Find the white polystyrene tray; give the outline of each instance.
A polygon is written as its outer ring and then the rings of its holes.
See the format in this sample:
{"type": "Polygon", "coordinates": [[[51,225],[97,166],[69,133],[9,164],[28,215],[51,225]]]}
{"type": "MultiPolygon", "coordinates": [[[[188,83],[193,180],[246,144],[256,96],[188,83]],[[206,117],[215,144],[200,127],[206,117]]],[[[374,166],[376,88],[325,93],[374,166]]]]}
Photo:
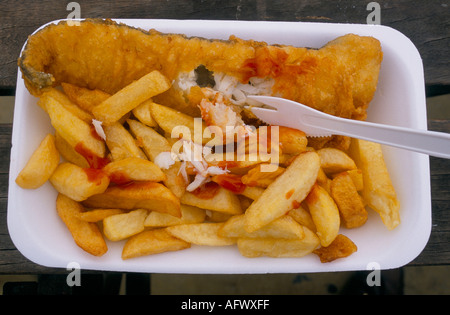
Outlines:
{"type": "MultiPolygon", "coordinates": [[[[48,183],[36,190],[25,190],[17,186],[14,180],[46,133],[53,131],[48,117],[36,104],[37,99],[29,94],[25,87],[19,70],[17,83],[11,154],[8,209],[8,228],[14,244],[23,255],[35,263],[46,266],[66,268],[70,262],[77,262],[82,269],[134,272],[169,273],[286,273],[364,270],[377,266],[383,269],[397,268],[411,262],[425,248],[431,229],[431,208],[429,162],[428,156],[390,147],[383,147],[387,164],[401,204],[401,223],[394,231],[388,231],[377,214],[370,210],[368,222],[361,228],[341,231],[354,241],[358,248],[357,252],[346,258],[323,264],[315,254],[300,258],[246,258],[240,255],[235,246],[219,247],[206,247],[196,246],[182,251],[165,253],[123,261],[120,256],[124,242],[108,243],[109,251],[102,257],[94,257],[82,251],[74,242],[69,232],[57,215],[55,208],[56,190],[48,183]]],[[[377,92],[370,106],[368,120],[393,125],[423,129],[427,128],[426,110],[422,61],[417,50],[410,40],[396,30],[385,26],[322,23],[172,20],[117,20],[126,24],[147,29],[154,28],[163,32],[182,33],[192,36],[226,39],[233,34],[245,39],[263,40],[269,43],[288,44],[303,47],[320,47],[336,37],[349,33],[372,36],[380,40],[384,54],[377,92]]]]}

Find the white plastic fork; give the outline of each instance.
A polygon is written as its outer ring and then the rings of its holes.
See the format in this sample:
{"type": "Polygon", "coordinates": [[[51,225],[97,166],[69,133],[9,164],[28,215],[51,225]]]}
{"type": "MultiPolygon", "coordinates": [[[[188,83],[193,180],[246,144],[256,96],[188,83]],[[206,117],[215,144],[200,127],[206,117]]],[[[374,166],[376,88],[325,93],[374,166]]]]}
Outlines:
{"type": "Polygon", "coordinates": [[[271,109],[259,107],[250,107],[252,112],[260,119],[268,124],[289,127],[301,130],[308,136],[319,137],[334,135],[341,135],[375,142],[396,147],[426,154],[432,156],[449,159],[450,157],[450,134],[438,132],[400,127],[342,118],[330,115],[296,102],[281,98],[268,96],[248,96],[248,97],[248,98],[275,108],[271,109]]]}

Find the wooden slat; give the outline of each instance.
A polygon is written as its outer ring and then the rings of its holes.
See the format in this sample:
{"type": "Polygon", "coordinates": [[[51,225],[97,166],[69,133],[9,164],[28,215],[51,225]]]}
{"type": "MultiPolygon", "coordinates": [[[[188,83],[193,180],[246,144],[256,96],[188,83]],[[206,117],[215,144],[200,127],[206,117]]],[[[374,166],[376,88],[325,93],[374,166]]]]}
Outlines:
{"type": "MultiPolygon", "coordinates": [[[[424,250],[410,265],[430,265],[449,264],[450,262],[450,198],[450,160],[432,157],[430,157],[431,194],[432,204],[432,231],[428,243],[424,250]]],[[[445,132],[450,132],[450,121],[446,120],[440,121],[430,121],[427,127],[431,130],[445,132]]]]}
{"type": "MultiPolygon", "coordinates": [[[[366,8],[368,1],[350,0],[331,1],[319,0],[294,0],[288,1],[266,0],[232,0],[228,1],[214,0],[209,1],[187,0],[145,0],[133,1],[125,0],[109,1],[103,0],[97,1],[79,0],[82,18],[94,17],[109,18],[194,19],[262,20],[352,23],[366,23],[369,12],[366,8]]],[[[450,17],[448,4],[443,1],[403,0],[391,1],[383,0],[378,2],[381,7],[381,24],[395,29],[405,34],[417,47],[423,58],[426,84],[431,91],[437,86],[450,88],[450,61],[448,57],[450,44],[450,17]]],[[[70,1],[55,1],[47,0],[35,1],[3,0],[0,9],[0,46],[2,50],[0,57],[0,92],[7,90],[14,91],[17,73],[16,60],[28,35],[40,26],[53,20],[66,18],[71,12],[66,6],[70,1]]]]}
{"type": "MultiPolygon", "coordinates": [[[[450,249],[449,245],[450,237],[450,160],[435,158],[430,158],[431,185],[432,205],[432,232],[428,243],[424,250],[410,265],[418,266],[423,265],[446,265],[450,264],[450,249]]],[[[8,157],[1,160],[0,169],[0,184],[2,188],[0,190],[0,274],[28,274],[57,273],[68,272],[63,269],[48,268],[34,264],[23,256],[15,247],[10,238],[7,227],[7,195],[9,160],[9,154],[11,146],[11,130],[12,126],[9,124],[0,125],[0,151],[7,155],[8,157]]],[[[450,120],[444,121],[429,121],[429,129],[432,130],[446,132],[450,132],[450,120]]]]}

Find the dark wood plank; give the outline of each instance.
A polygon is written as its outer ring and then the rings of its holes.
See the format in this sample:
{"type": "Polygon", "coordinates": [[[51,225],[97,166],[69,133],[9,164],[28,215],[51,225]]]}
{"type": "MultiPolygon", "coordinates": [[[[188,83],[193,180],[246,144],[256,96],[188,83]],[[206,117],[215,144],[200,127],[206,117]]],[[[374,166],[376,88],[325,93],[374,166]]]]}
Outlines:
{"type": "MultiPolygon", "coordinates": [[[[303,1],[299,0],[231,0],[225,1],[213,0],[209,1],[187,0],[146,0],[132,1],[126,0],[108,1],[104,0],[98,1],[79,0],[82,18],[94,17],[111,18],[217,19],[240,20],[263,20],[356,23],[365,23],[369,12],[366,7],[369,1],[347,0],[334,1],[316,0],[303,1]]],[[[450,62],[448,57],[450,44],[450,17],[448,4],[444,1],[402,0],[394,1],[380,0],[381,12],[381,24],[395,28],[410,38],[421,54],[424,63],[426,83],[429,91],[449,91],[450,83],[450,62]]],[[[0,46],[2,50],[0,57],[0,92],[7,93],[15,88],[17,72],[16,61],[21,48],[29,34],[41,25],[53,20],[66,18],[72,11],[67,9],[68,1],[41,0],[37,1],[3,0],[0,9],[0,46]]]]}
{"type": "MultiPolygon", "coordinates": [[[[428,243],[424,250],[410,265],[418,266],[427,265],[450,265],[450,160],[436,158],[430,157],[432,207],[432,232],[428,243]]],[[[0,274],[35,274],[58,273],[67,273],[66,269],[48,268],[37,265],[25,258],[15,247],[9,235],[7,225],[7,191],[8,183],[9,154],[11,146],[11,130],[12,126],[9,124],[4,125],[0,124],[0,152],[4,152],[8,157],[1,160],[0,170],[0,184],[2,188],[0,190],[0,274]]],[[[445,121],[429,121],[429,129],[432,130],[446,132],[450,132],[450,120],[445,121]]]]}
{"type": "MultiPolygon", "coordinates": [[[[430,157],[431,194],[432,200],[432,231],[427,245],[424,250],[410,265],[421,265],[450,264],[450,214],[449,210],[450,198],[450,160],[430,157]]],[[[450,121],[430,121],[428,129],[432,130],[446,132],[450,132],[450,121]]]]}
{"type": "Polygon", "coordinates": [[[63,269],[49,268],[37,265],[26,258],[20,253],[14,245],[10,237],[7,226],[7,213],[9,170],[12,129],[12,124],[0,124],[0,274],[25,274],[48,273],[55,273],[68,272],[63,269]]]}

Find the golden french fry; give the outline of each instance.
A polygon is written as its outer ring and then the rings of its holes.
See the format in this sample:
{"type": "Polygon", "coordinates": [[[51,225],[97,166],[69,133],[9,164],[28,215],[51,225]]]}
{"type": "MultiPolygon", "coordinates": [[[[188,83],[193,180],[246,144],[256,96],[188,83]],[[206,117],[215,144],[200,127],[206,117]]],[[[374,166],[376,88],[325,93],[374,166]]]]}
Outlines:
{"type": "MultiPolygon", "coordinates": [[[[162,105],[153,102],[150,106],[151,114],[153,118],[160,127],[164,130],[166,134],[170,135],[174,132],[182,132],[182,138],[186,140],[191,140],[199,144],[206,143],[212,140],[207,138],[203,139],[194,139],[194,134],[195,128],[199,128],[198,132],[201,132],[201,135],[203,135],[203,130],[207,127],[202,120],[198,120],[198,127],[195,127],[195,122],[194,117],[188,115],[180,112],[172,108],[162,105]],[[176,129],[181,127],[181,129],[176,129]]],[[[174,137],[179,138],[179,134],[175,134],[174,137]]]]}
{"type": "MultiPolygon", "coordinates": [[[[145,125],[138,121],[129,119],[127,122],[133,135],[136,137],[137,141],[151,161],[155,162],[157,156],[162,153],[171,151],[172,147],[167,139],[152,128],[145,125]]],[[[179,199],[184,193],[187,185],[179,171],[181,162],[175,160],[175,163],[167,169],[162,169],[166,176],[164,183],[179,199]]]]}
{"type": "Polygon", "coordinates": [[[104,239],[98,227],[95,223],[87,222],[79,219],[77,216],[85,210],[79,203],[60,193],[57,195],[56,205],[57,213],[69,230],[76,244],[85,251],[96,256],[101,256],[106,253],[108,249],[104,239]]]}
{"type": "Polygon", "coordinates": [[[135,120],[129,119],[127,122],[130,128],[131,133],[135,136],[137,142],[142,148],[150,160],[154,162],[156,157],[163,152],[170,152],[172,147],[167,139],[152,128],[145,125],[135,120]]]}
{"type": "Polygon", "coordinates": [[[124,260],[137,257],[161,253],[169,251],[175,251],[185,249],[191,247],[190,243],[184,241],[175,237],[164,229],[155,229],[142,232],[129,238],[124,245],[122,253],[122,258],[124,260]]]}
{"type": "Polygon", "coordinates": [[[35,189],[43,185],[51,176],[59,164],[60,156],[55,144],[55,137],[49,133],[41,142],[33,153],[23,169],[20,172],[16,178],[15,182],[21,187],[27,189],[35,189]]]}
{"type": "Polygon", "coordinates": [[[221,222],[217,223],[206,223],[186,224],[171,226],[166,228],[167,231],[174,236],[187,242],[192,244],[210,246],[225,246],[235,244],[236,240],[233,238],[223,237],[218,234],[220,229],[224,223],[221,222]]]}
{"type": "Polygon", "coordinates": [[[158,182],[162,181],[166,179],[166,177],[159,167],[152,162],[148,160],[135,157],[130,157],[124,159],[112,162],[108,164],[102,169],[110,178],[111,182],[118,184],[123,184],[128,183],[131,181],[151,181],[158,182]]]}
{"type": "Polygon", "coordinates": [[[38,105],[42,108],[47,111],[45,99],[47,97],[52,97],[63,106],[67,110],[80,119],[84,121],[89,124],[90,124],[94,116],[88,112],[87,112],[78,106],[69,99],[67,95],[60,91],[55,88],[52,88],[45,92],[38,101],[38,105]]]}
{"type": "Polygon", "coordinates": [[[181,217],[179,218],[173,216],[168,214],[155,211],[150,212],[146,218],[144,222],[144,227],[165,227],[174,225],[196,223],[200,223],[204,221],[206,216],[206,210],[195,207],[182,204],[180,206],[181,213],[181,217]]]}
{"type": "Polygon", "coordinates": [[[168,187],[174,194],[176,196],[180,198],[182,197],[186,190],[187,184],[179,170],[181,166],[181,162],[177,161],[174,164],[167,169],[162,169],[163,174],[164,172],[165,178],[163,181],[166,187],[168,187]]]}
{"type": "Polygon", "coordinates": [[[105,100],[110,97],[110,94],[97,89],[93,90],[81,87],[71,84],[62,82],[61,85],[64,92],[71,101],[79,106],[80,108],[89,113],[92,113],[92,108],[101,103],[105,100]]]}
{"type": "Polygon", "coordinates": [[[273,183],[269,185],[259,198],[252,203],[250,207],[246,210],[245,215],[246,220],[245,229],[249,232],[255,231],[279,217],[285,214],[290,210],[294,208],[295,202],[300,202],[305,198],[316,181],[320,166],[320,159],[316,152],[306,152],[300,154],[286,169],[283,174],[277,177],[273,183]]]}
{"type": "Polygon", "coordinates": [[[353,169],[355,170],[350,170],[346,172],[351,178],[355,186],[357,191],[362,191],[364,186],[363,176],[362,175],[362,171],[358,169],[353,169]]]}
{"type": "Polygon", "coordinates": [[[223,225],[219,231],[219,235],[223,237],[236,238],[272,238],[295,239],[301,239],[305,236],[303,227],[295,221],[292,217],[285,215],[275,220],[256,231],[249,233],[244,230],[245,219],[244,215],[237,215],[232,217],[223,225]]]}
{"type": "MultiPolygon", "coordinates": [[[[228,161],[225,154],[219,154],[215,153],[217,154],[212,154],[205,157],[205,161],[206,160],[210,166],[217,166],[223,168],[225,168],[230,171],[230,173],[238,175],[245,175],[250,170],[259,164],[264,162],[256,155],[250,156],[246,154],[246,155],[242,157],[242,160],[238,160],[237,154],[228,161]]],[[[275,170],[278,168],[274,164],[269,166],[269,170],[275,170]]]]}
{"type": "Polygon", "coordinates": [[[330,174],[337,173],[349,170],[356,169],[356,165],[352,158],[349,157],[345,152],[335,148],[324,148],[317,150],[318,155],[319,154],[321,162],[321,166],[324,172],[329,175],[330,174]]]}
{"type": "Polygon", "coordinates": [[[282,152],[285,154],[299,154],[305,151],[308,141],[306,136],[304,132],[299,130],[287,127],[279,126],[279,140],[282,152]]]}
{"type": "Polygon", "coordinates": [[[338,207],[332,198],[325,189],[320,186],[315,184],[308,195],[305,200],[317,231],[316,233],[320,240],[322,246],[328,246],[335,238],[338,235],[340,226],[340,219],[338,207]]]}
{"type": "Polygon", "coordinates": [[[285,168],[279,166],[275,167],[273,171],[267,172],[262,171],[262,169],[267,163],[262,163],[249,170],[247,174],[243,175],[241,179],[243,184],[253,187],[254,186],[266,188],[268,186],[281,174],[285,171],[285,168]]]}
{"type": "Polygon", "coordinates": [[[337,259],[347,257],[357,251],[357,246],[346,236],[340,233],[329,246],[325,247],[321,247],[313,251],[313,253],[319,256],[321,262],[324,263],[333,261],[337,259]]]}
{"type": "Polygon", "coordinates": [[[49,114],[52,125],[55,129],[68,143],[71,146],[78,152],[84,156],[86,154],[94,155],[101,158],[105,157],[106,150],[105,143],[93,134],[90,124],[82,120],[64,107],[63,105],[54,98],[50,96],[44,96],[40,98],[45,105],[48,114],[49,114]]]}
{"type": "Polygon", "coordinates": [[[181,215],[179,199],[166,187],[160,183],[152,182],[134,182],[127,185],[110,186],[102,193],[91,196],[83,202],[83,205],[90,208],[117,208],[126,210],[141,209],[145,209],[153,211],[157,211],[170,214],[176,217],[180,217],[181,215]]]}
{"type": "Polygon", "coordinates": [[[325,174],[325,173],[321,167],[317,178],[317,184],[318,184],[324,188],[329,194],[330,192],[331,179],[325,174]]]}
{"type": "Polygon", "coordinates": [[[362,171],[364,186],[362,192],[363,199],[372,209],[378,212],[384,224],[390,231],[400,224],[400,204],[397,198],[396,192],[392,184],[390,176],[386,166],[380,144],[358,139],[352,139],[349,151],[350,156],[354,159],[358,167],[362,171]]]}
{"type": "Polygon", "coordinates": [[[97,222],[101,221],[107,217],[113,215],[124,213],[125,213],[125,211],[121,209],[94,209],[86,211],[85,211],[78,214],[78,218],[83,221],[90,222],[97,222]]]}
{"type": "Polygon", "coordinates": [[[264,191],[265,189],[261,187],[256,187],[246,186],[244,190],[241,194],[242,195],[253,200],[255,200],[259,198],[264,191]]]}
{"type": "Polygon", "coordinates": [[[146,101],[145,101],[132,110],[133,115],[142,123],[150,127],[156,127],[157,125],[156,121],[153,118],[151,114],[151,104],[154,102],[150,99],[146,101]]]}
{"type": "Polygon", "coordinates": [[[266,238],[238,238],[237,243],[238,249],[243,256],[251,258],[264,256],[273,257],[303,257],[313,252],[320,244],[319,238],[311,231],[307,228],[304,227],[305,238],[299,239],[288,239],[266,238]]]}
{"type": "Polygon", "coordinates": [[[109,216],[103,219],[103,231],[106,238],[112,241],[119,241],[141,232],[144,230],[144,222],[149,212],[145,209],[138,209],[126,213],[118,214],[109,216]]]}
{"type": "Polygon", "coordinates": [[[199,196],[192,192],[186,192],[181,198],[181,203],[197,207],[208,210],[216,211],[229,214],[242,214],[242,209],[238,197],[232,192],[226,189],[219,187],[214,195],[209,198],[203,198],[199,196]]]}
{"type": "Polygon", "coordinates": [[[108,125],[118,121],[123,116],[142,103],[150,98],[167,90],[170,86],[169,80],[158,71],[155,70],[128,85],[92,109],[92,112],[96,119],[101,121],[106,125],[108,125]]]}
{"type": "Polygon", "coordinates": [[[127,131],[123,125],[118,122],[108,125],[103,127],[106,137],[106,144],[110,151],[113,159],[115,161],[130,157],[135,157],[143,159],[148,159],[144,152],[137,146],[136,141],[131,134],[127,131]]]}
{"type": "Polygon", "coordinates": [[[317,179],[318,184],[321,185],[323,184],[329,179],[321,167],[319,170],[319,171],[317,179]]]}
{"type": "Polygon", "coordinates": [[[316,234],[317,230],[311,215],[308,210],[307,210],[303,207],[301,205],[297,208],[293,209],[288,212],[289,217],[290,216],[296,221],[303,226],[307,227],[308,228],[316,234]]]}
{"type": "Polygon", "coordinates": [[[103,193],[107,188],[110,182],[109,177],[103,171],[89,168],[82,168],[74,164],[67,162],[65,162],[58,165],[58,166],[49,179],[51,183],[57,191],[67,196],[76,201],[82,201],[93,195],[103,193]]]}
{"type": "Polygon", "coordinates": [[[336,176],[331,183],[331,195],[338,207],[343,225],[347,228],[355,228],[364,225],[368,218],[368,214],[366,210],[361,197],[357,191],[353,181],[348,173],[344,172],[336,176]]]}
{"type": "Polygon", "coordinates": [[[55,134],[55,144],[57,149],[60,154],[66,161],[79,166],[83,168],[89,168],[90,166],[87,160],[72,147],[68,143],[57,131],[55,134]]]}
{"type": "Polygon", "coordinates": [[[234,215],[230,214],[221,212],[206,210],[205,209],[206,216],[205,220],[209,222],[224,222],[231,218],[234,215]]]}

